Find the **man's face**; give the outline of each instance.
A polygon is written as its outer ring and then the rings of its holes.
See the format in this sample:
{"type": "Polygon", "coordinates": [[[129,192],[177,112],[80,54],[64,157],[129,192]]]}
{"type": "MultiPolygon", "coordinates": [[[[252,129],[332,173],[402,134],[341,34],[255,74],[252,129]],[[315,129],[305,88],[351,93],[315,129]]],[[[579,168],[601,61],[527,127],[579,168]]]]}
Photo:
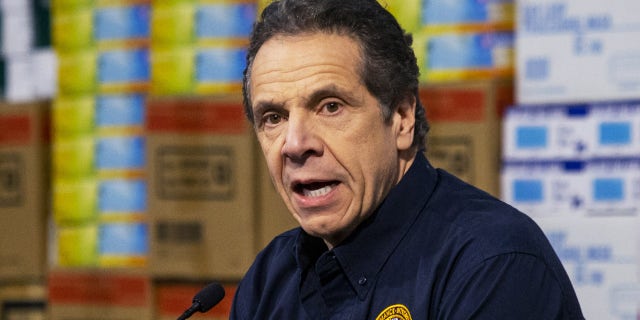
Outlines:
{"type": "Polygon", "coordinates": [[[251,72],[250,89],[256,132],[275,186],[295,218],[307,233],[324,239],[330,247],[335,246],[353,231],[355,227],[372,213],[400,178],[408,166],[398,153],[410,148],[413,132],[413,107],[394,112],[390,122],[384,121],[377,99],[369,93],[359,78],[360,50],[356,42],[347,36],[319,33],[293,36],[277,36],[265,42],[255,57],[251,72]],[[403,113],[411,113],[408,117],[403,113]]]}

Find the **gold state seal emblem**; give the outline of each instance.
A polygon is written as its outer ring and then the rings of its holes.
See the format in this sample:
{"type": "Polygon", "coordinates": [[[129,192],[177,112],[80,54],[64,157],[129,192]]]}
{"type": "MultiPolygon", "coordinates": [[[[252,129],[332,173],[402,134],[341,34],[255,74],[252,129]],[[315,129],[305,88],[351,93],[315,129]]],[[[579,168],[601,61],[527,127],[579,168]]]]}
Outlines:
{"type": "Polygon", "coordinates": [[[413,320],[408,309],[406,306],[399,304],[395,304],[384,309],[376,318],[376,320],[413,320]]]}

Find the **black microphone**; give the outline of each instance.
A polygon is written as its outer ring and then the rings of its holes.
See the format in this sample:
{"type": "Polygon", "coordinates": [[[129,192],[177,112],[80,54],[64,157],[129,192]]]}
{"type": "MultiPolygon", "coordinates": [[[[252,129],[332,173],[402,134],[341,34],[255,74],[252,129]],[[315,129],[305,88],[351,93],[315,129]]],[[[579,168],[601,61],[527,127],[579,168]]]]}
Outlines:
{"type": "Polygon", "coordinates": [[[211,283],[198,292],[193,298],[191,307],[184,311],[184,313],[176,320],[184,320],[188,318],[197,311],[204,313],[220,302],[224,297],[225,293],[224,289],[220,284],[216,283],[211,283]]]}

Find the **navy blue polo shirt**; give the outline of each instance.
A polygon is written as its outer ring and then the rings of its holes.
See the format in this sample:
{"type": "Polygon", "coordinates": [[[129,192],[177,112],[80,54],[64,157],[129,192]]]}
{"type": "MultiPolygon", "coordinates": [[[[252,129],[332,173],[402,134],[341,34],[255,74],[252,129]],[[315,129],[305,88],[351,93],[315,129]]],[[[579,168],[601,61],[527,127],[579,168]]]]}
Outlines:
{"type": "Polygon", "coordinates": [[[239,285],[233,303],[231,319],[381,319],[584,319],[570,280],[544,234],[529,217],[482,191],[429,164],[420,152],[410,169],[371,217],[364,222],[341,244],[329,251],[322,240],[309,235],[299,228],[284,233],[275,238],[259,255],[239,285]]]}

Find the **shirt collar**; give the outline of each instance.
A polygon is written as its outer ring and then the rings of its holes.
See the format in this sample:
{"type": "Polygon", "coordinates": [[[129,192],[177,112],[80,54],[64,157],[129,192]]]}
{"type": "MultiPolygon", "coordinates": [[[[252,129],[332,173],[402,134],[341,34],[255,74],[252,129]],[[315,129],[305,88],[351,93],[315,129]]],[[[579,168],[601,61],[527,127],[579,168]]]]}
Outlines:
{"type": "MultiPolygon", "coordinates": [[[[429,195],[435,187],[437,176],[435,169],[431,166],[422,153],[418,152],[413,163],[401,180],[390,192],[378,209],[365,221],[342,243],[334,248],[334,252],[339,262],[360,299],[364,299],[368,291],[375,282],[378,273],[400,241],[405,235],[424,206],[429,195]]],[[[302,231],[299,235],[295,249],[298,265],[303,269],[313,263],[322,252],[327,250],[321,239],[312,237],[302,231]]]]}

